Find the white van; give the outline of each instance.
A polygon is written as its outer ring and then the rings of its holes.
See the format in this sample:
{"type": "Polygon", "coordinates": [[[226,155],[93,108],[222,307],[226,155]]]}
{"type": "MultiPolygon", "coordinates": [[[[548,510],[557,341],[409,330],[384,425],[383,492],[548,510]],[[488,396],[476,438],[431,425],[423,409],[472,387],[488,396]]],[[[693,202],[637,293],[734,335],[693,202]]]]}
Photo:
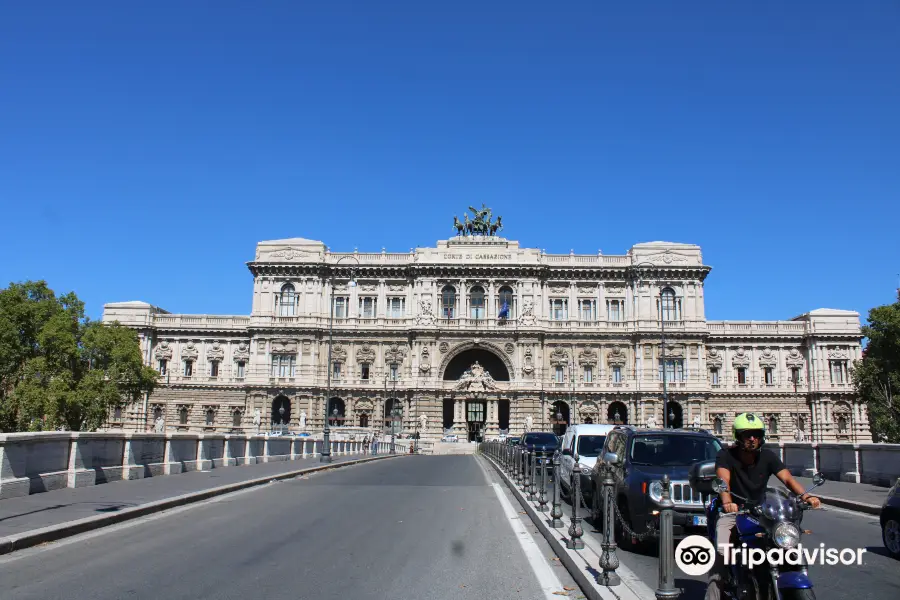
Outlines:
{"type": "MultiPolygon", "coordinates": [[[[614,429],[615,425],[583,424],[578,424],[567,429],[562,441],[560,473],[561,477],[560,486],[561,492],[566,498],[571,499],[571,489],[574,485],[573,472],[575,465],[575,459],[577,455],[578,463],[589,470],[593,468],[603,448],[607,433],[614,429]]],[[[589,475],[582,473],[580,483],[582,494],[586,502],[591,502],[592,483],[589,475]]]]}

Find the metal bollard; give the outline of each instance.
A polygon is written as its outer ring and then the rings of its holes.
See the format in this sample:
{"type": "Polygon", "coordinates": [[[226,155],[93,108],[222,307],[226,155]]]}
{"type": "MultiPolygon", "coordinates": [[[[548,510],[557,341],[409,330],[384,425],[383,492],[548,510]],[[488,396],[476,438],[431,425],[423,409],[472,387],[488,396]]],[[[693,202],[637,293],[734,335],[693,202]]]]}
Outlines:
{"type": "Polygon", "coordinates": [[[528,493],[531,484],[530,477],[530,463],[531,453],[526,446],[524,459],[523,482],[523,492],[528,493]]]}
{"type": "Polygon", "coordinates": [[[522,482],[522,453],[521,448],[516,448],[515,459],[515,482],[517,486],[521,486],[522,482]]]}
{"type": "Polygon", "coordinates": [[[553,528],[559,528],[563,527],[563,523],[561,519],[563,515],[560,499],[559,476],[560,461],[559,452],[555,452],[552,459],[553,473],[553,496],[550,514],[551,520],[548,521],[549,526],[553,528]]]}
{"type": "Polygon", "coordinates": [[[582,519],[578,515],[578,507],[580,503],[581,496],[580,481],[580,473],[578,459],[576,455],[575,460],[575,474],[577,475],[573,477],[573,486],[571,506],[572,510],[571,524],[568,530],[569,536],[566,542],[567,549],[584,549],[584,543],[582,539],[583,531],[581,524],[582,519]]]}
{"type": "Polygon", "coordinates": [[[543,459],[541,462],[541,485],[538,497],[539,512],[547,512],[548,510],[547,506],[548,502],[547,493],[547,465],[549,461],[546,450],[543,454],[543,459]]]}
{"type": "Polygon", "coordinates": [[[615,541],[614,526],[615,519],[614,496],[615,481],[614,476],[615,466],[601,463],[603,514],[603,541],[601,545],[603,551],[600,560],[600,566],[603,571],[598,582],[602,585],[610,587],[619,585],[621,581],[616,571],[620,563],[617,556],[617,545],[615,541]]]}
{"type": "Polygon", "coordinates": [[[680,590],[676,589],[674,585],[675,568],[674,555],[673,513],[674,505],[670,497],[670,480],[668,474],[664,474],[662,482],[662,498],[659,504],[660,509],[659,524],[659,586],[655,592],[657,600],[676,598],[680,596],[680,590]]]}
{"type": "Polygon", "coordinates": [[[528,500],[533,502],[537,500],[537,488],[538,484],[537,477],[537,473],[538,453],[536,449],[531,454],[531,483],[528,492],[528,500]]]}

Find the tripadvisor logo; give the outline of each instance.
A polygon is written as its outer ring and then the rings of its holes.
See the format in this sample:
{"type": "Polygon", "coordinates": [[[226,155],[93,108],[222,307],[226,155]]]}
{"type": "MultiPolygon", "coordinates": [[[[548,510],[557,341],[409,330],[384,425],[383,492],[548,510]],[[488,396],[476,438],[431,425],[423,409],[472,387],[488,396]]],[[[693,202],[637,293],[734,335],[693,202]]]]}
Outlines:
{"type": "MultiPolygon", "coordinates": [[[[818,548],[806,548],[801,545],[791,549],[773,548],[766,551],[760,548],[749,548],[746,543],[738,547],[728,544],[721,545],[725,565],[735,565],[753,568],[764,564],[778,566],[789,565],[794,566],[819,564],[832,566],[840,563],[846,565],[863,565],[862,556],[866,549],[846,549],[826,548],[823,542],[818,548]]],[[[695,535],[684,538],[675,548],[675,560],[678,567],[686,574],[692,576],[703,575],[712,569],[715,559],[715,548],[710,540],[702,536],[695,535]]]]}

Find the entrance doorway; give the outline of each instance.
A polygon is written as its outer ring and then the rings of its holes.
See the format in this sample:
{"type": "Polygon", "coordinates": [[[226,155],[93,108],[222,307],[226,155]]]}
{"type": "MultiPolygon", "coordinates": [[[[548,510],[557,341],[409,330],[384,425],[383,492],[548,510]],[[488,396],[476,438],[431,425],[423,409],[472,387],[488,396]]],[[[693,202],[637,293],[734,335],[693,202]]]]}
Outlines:
{"type": "Polygon", "coordinates": [[[564,435],[570,421],[569,407],[567,403],[562,401],[556,401],[551,405],[550,410],[549,420],[552,426],[553,433],[559,436],[564,435]]]}
{"type": "Polygon", "coordinates": [[[473,442],[479,442],[483,441],[486,421],[486,401],[475,400],[473,401],[467,401],[467,413],[468,435],[468,441],[473,442]]]}

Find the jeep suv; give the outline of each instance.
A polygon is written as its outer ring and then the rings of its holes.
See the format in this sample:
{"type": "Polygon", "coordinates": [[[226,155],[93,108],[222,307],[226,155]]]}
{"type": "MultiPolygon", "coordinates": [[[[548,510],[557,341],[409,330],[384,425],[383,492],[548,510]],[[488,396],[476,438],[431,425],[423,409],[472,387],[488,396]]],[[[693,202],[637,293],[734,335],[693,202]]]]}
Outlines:
{"type": "MultiPolygon", "coordinates": [[[[675,538],[681,538],[693,534],[706,535],[705,503],[709,498],[691,487],[689,480],[691,467],[702,461],[714,460],[722,446],[718,439],[706,431],[699,429],[638,429],[632,426],[620,426],[607,434],[601,458],[594,466],[591,476],[593,491],[592,516],[597,524],[603,508],[597,490],[601,489],[601,463],[607,464],[611,461],[621,469],[615,488],[615,501],[629,528],[637,534],[643,533],[651,526],[658,528],[659,502],[662,496],[661,479],[667,473],[670,480],[670,497],[675,506],[673,516],[675,538]]],[[[626,541],[636,545],[636,540],[628,538],[616,518],[616,538],[619,543],[626,541]]]]}

